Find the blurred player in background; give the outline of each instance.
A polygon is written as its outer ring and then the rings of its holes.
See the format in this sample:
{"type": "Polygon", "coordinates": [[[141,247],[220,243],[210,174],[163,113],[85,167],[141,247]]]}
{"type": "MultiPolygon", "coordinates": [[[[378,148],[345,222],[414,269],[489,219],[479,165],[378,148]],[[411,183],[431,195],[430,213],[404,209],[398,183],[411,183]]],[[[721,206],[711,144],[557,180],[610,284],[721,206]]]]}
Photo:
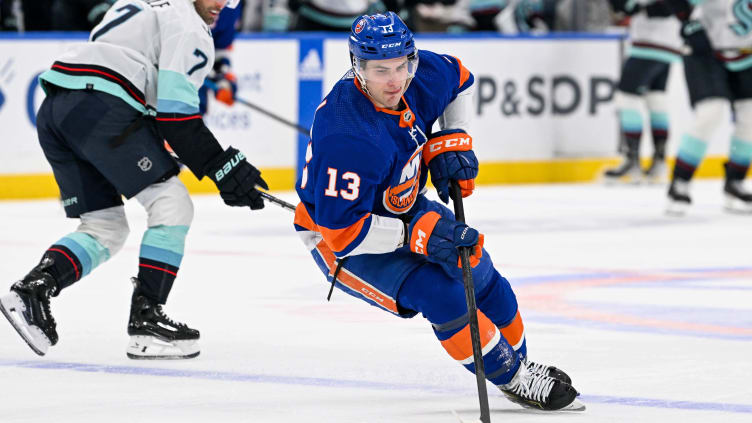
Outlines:
{"type": "Polygon", "coordinates": [[[216,184],[226,205],[262,208],[264,204],[255,185],[267,188],[257,169],[247,162],[242,153],[231,147],[224,150],[204,124],[199,114],[198,90],[214,62],[214,51],[209,28],[228,1],[224,0],[118,0],[91,33],[88,42],[65,52],[40,78],[47,95],[36,116],[39,141],[57,181],[67,217],[81,219],[79,227],[50,246],[39,263],[24,278],[11,286],[10,293],[0,298],[0,309],[25,341],[40,356],[58,341],[55,322],[50,312],[50,298],[75,283],[123,248],[129,229],[121,197],[136,198],[148,213],[148,227],[141,242],[138,276],[132,279],[134,285],[128,329],[130,339],[126,354],[131,358],[169,359],[197,357],[199,332],[166,316],[162,311],[182,261],[186,236],[193,218],[193,205],[184,184],[177,178],[178,166],[162,145],[166,138],[184,164],[199,178],[209,176],[216,184]]]}
{"type": "Polygon", "coordinates": [[[645,0],[641,2],[630,0],[610,0],[614,11],[622,17],[629,17],[631,46],[627,60],[623,66],[616,99],[619,111],[620,127],[624,143],[622,147],[625,156],[623,162],[617,167],[606,171],[604,176],[609,180],[623,180],[628,182],[639,183],[645,178],[649,181],[665,180],[667,172],[665,161],[665,151],[669,130],[666,87],[671,64],[681,60],[682,39],[679,35],[679,22],[673,17],[663,0],[645,0]],[[640,143],[643,133],[644,124],[641,110],[643,104],[647,106],[649,121],[654,148],[651,164],[643,171],[639,159],[640,143]]]}
{"type": "Polygon", "coordinates": [[[517,302],[509,282],[497,272],[483,247],[483,235],[457,220],[449,209],[423,195],[429,171],[441,201],[448,202],[450,181],[458,180],[464,197],[472,194],[479,164],[472,150],[472,137],[466,133],[472,111],[473,76],[456,57],[416,49],[411,32],[395,13],[362,16],[353,23],[349,40],[352,69],[332,89],[316,111],[304,169],[296,188],[301,200],[296,210],[295,227],[322,272],[343,291],[406,319],[420,313],[427,318],[443,348],[458,362],[474,372],[473,357],[462,274],[459,264],[458,247],[470,247],[486,376],[512,400],[529,407],[551,410],[573,407],[578,394],[567,375],[557,368],[528,361],[524,329],[517,302]],[[437,120],[442,130],[433,134],[430,129],[437,120]]]}
{"type": "Polygon", "coordinates": [[[728,159],[724,164],[725,174],[724,192],[726,209],[733,212],[752,213],[752,194],[742,186],[752,159],[752,0],[666,0],[682,23],[682,35],[691,49],[691,54],[684,57],[685,75],[691,103],[694,109],[694,121],[682,137],[668,194],[669,200],[668,213],[682,215],[690,204],[689,183],[706,152],[708,144],[713,134],[724,122],[723,118],[730,104],[733,108],[735,120],[728,159]],[[694,8],[699,9],[699,19],[693,19],[694,8]]]}
{"type": "Polygon", "coordinates": [[[236,26],[242,13],[242,8],[226,8],[221,11],[218,19],[211,27],[212,36],[215,50],[215,60],[205,82],[199,90],[200,112],[203,116],[208,111],[208,93],[212,91],[216,100],[230,106],[234,104],[235,97],[237,90],[237,79],[232,71],[231,62],[232,47],[236,34],[236,26]]]}

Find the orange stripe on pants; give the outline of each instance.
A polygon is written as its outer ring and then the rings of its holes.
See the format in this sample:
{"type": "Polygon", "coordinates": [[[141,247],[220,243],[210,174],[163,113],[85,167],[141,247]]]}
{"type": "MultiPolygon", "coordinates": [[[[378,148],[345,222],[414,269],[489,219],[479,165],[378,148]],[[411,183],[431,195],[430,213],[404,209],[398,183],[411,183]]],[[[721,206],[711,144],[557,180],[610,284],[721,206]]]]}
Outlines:
{"type": "MultiPolygon", "coordinates": [[[[395,300],[380,291],[365,281],[343,267],[337,277],[337,281],[389,311],[399,315],[399,311],[395,300]]],[[[329,275],[332,275],[336,267],[334,263],[336,258],[324,241],[318,243],[316,249],[324,260],[329,270],[329,275]]]]}
{"type": "MultiPolygon", "coordinates": [[[[440,342],[451,357],[458,361],[463,361],[473,356],[472,344],[469,323],[465,327],[448,339],[440,342]]],[[[484,349],[494,337],[498,330],[494,324],[479,309],[477,313],[478,319],[481,344],[481,348],[484,349]]]]}

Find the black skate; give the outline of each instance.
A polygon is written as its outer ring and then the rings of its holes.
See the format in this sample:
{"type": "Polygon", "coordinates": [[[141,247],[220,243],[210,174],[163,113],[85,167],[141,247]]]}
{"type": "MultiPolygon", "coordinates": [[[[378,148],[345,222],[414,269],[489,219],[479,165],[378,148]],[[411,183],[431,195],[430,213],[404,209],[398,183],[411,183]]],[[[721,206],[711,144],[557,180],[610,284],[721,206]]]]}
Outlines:
{"type": "Polygon", "coordinates": [[[666,211],[667,214],[677,216],[683,216],[691,204],[691,199],[689,195],[689,181],[677,178],[671,182],[668,193],[669,201],[666,211]]]}
{"type": "Polygon", "coordinates": [[[617,168],[605,170],[604,177],[608,183],[621,182],[639,184],[642,180],[642,171],[640,167],[639,159],[633,155],[628,155],[617,168]]]}
{"type": "Polygon", "coordinates": [[[565,372],[558,368],[553,366],[537,363],[530,361],[526,361],[527,368],[530,372],[544,375],[561,381],[571,385],[572,383],[571,379],[565,372]]]}
{"type": "MultiPolygon", "coordinates": [[[[130,340],[127,350],[127,356],[132,359],[184,359],[193,358],[199,355],[200,350],[197,342],[200,336],[199,331],[188,327],[185,323],[177,323],[165,315],[160,304],[138,293],[137,287],[132,299],[130,318],[128,326],[128,332],[130,340]]],[[[138,286],[138,280],[133,278],[134,285],[138,286]]]]}
{"type": "Polygon", "coordinates": [[[58,340],[58,335],[56,331],[56,323],[50,311],[50,296],[56,293],[58,288],[55,279],[45,270],[54,264],[51,258],[46,258],[25,277],[11,286],[10,293],[0,298],[0,310],[13,326],[18,333],[34,352],[41,356],[45,355],[49,347],[56,344],[58,340]]]}
{"type": "Polygon", "coordinates": [[[576,399],[579,394],[570,384],[563,381],[543,374],[531,372],[523,361],[512,380],[507,384],[498,386],[509,400],[526,408],[550,411],[560,410],[575,411],[581,411],[585,410],[585,405],[576,399]]]}
{"type": "Polygon", "coordinates": [[[743,185],[743,179],[732,179],[727,177],[724,185],[725,207],[726,210],[733,213],[741,213],[748,214],[752,213],[752,193],[746,191],[743,185]]]}

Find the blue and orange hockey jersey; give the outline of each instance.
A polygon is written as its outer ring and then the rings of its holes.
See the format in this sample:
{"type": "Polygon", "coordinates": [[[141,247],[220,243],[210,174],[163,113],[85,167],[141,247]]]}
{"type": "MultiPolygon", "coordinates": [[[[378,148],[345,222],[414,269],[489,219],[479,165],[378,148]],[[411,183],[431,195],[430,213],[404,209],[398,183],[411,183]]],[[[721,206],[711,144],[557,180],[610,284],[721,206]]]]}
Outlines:
{"type": "Polygon", "coordinates": [[[427,167],[423,161],[423,146],[427,141],[434,123],[457,96],[474,84],[474,77],[457,58],[420,49],[418,70],[402,98],[401,110],[395,111],[376,107],[362,89],[351,71],[338,81],[317,109],[306,155],[306,164],[296,185],[296,189],[301,201],[296,210],[295,227],[310,250],[323,241],[336,257],[351,255],[393,252],[400,244],[402,231],[392,230],[403,223],[396,218],[402,214],[416,212],[412,209],[427,180],[427,167]]]}

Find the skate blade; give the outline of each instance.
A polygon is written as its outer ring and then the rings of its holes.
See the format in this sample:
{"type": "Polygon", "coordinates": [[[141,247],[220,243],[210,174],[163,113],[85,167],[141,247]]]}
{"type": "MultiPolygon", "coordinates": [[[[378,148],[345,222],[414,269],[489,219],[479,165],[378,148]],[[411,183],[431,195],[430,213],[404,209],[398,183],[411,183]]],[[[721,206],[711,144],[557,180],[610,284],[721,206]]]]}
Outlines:
{"type": "Polygon", "coordinates": [[[669,183],[668,178],[667,176],[645,175],[643,177],[643,182],[647,185],[665,185],[669,183]]]}
{"type": "Polygon", "coordinates": [[[752,214],[752,204],[749,204],[735,197],[725,194],[725,199],[724,210],[729,213],[736,214],[745,215],[752,214]]]}
{"type": "Polygon", "coordinates": [[[690,204],[683,202],[679,202],[670,200],[666,208],[665,213],[666,215],[676,217],[680,217],[685,216],[689,208],[690,204]]]}
{"type": "Polygon", "coordinates": [[[560,409],[555,411],[577,412],[581,412],[586,410],[586,405],[581,401],[575,398],[573,402],[566,406],[560,409]]]}
{"type": "Polygon", "coordinates": [[[198,344],[195,340],[177,341],[167,342],[152,336],[131,336],[129,344],[127,348],[126,354],[128,358],[138,360],[174,360],[196,358],[200,353],[200,349],[198,344]]]}
{"type": "Polygon", "coordinates": [[[0,310],[16,331],[31,349],[37,354],[41,356],[45,355],[51,345],[50,341],[40,328],[32,325],[28,325],[22,315],[26,309],[18,294],[12,292],[0,298],[0,310]]]}
{"type": "Polygon", "coordinates": [[[606,186],[637,186],[643,183],[644,181],[641,175],[632,175],[628,175],[616,176],[603,175],[603,181],[606,186]]]}

